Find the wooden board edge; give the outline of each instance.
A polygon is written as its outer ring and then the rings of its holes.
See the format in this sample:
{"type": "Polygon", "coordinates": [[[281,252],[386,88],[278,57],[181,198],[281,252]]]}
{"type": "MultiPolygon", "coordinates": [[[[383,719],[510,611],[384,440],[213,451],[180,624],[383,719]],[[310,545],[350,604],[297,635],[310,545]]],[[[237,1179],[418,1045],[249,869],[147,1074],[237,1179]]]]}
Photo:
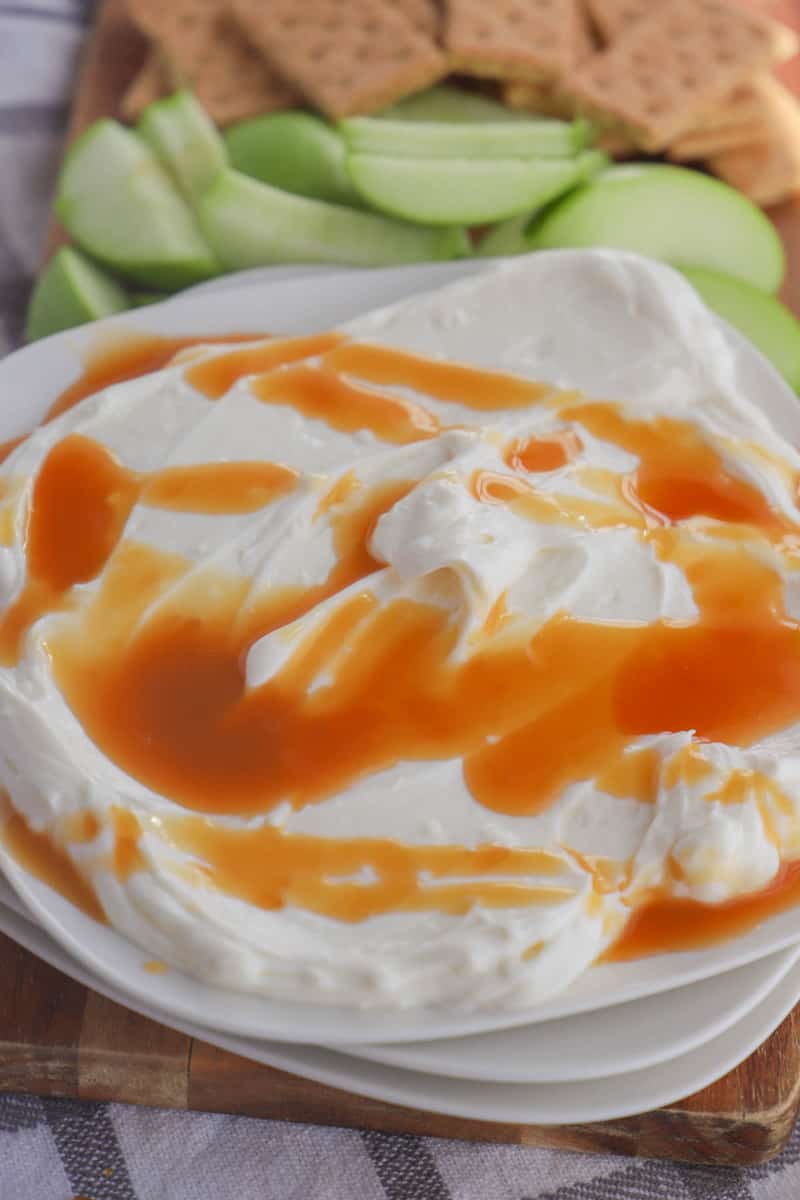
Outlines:
{"type": "Polygon", "coordinates": [[[765,1079],[771,1088],[765,1103],[751,1111],[733,1107],[728,1113],[713,1108],[713,1096],[742,1096],[751,1088],[752,1056],[715,1084],[683,1102],[615,1121],[546,1126],[493,1122],[444,1116],[363,1097],[256,1063],[195,1040],[192,1047],[188,1098],[189,1108],[201,1111],[220,1111],[263,1118],[464,1140],[546,1147],[574,1151],[672,1159],[704,1165],[750,1166],[769,1161],[785,1147],[800,1110],[800,1073],[797,1068],[799,1012],[797,1008],[756,1052],[763,1059],[786,1061],[789,1071],[779,1076],[774,1071],[765,1079]],[[233,1103],[221,1098],[235,1094],[233,1103]]]}

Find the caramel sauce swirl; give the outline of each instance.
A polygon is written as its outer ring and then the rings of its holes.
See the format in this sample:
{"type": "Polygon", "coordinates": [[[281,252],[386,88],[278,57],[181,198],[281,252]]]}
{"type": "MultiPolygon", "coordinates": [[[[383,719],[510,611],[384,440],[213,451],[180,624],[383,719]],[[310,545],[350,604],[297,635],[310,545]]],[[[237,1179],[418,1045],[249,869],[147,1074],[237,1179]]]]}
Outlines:
{"type": "MultiPolygon", "coordinates": [[[[295,488],[298,472],[270,462],[203,464],[142,476],[127,470],[102,445],[73,433],[50,450],[34,483],[26,535],[27,584],[0,622],[0,659],[14,665],[27,629],[47,613],[70,613],[46,634],[57,686],[90,738],[119,767],[186,811],[164,823],[162,834],[196,859],[204,882],[267,909],[293,904],[346,922],[408,910],[462,914],[475,904],[499,908],[560,902],[570,889],[530,879],[562,869],[561,854],[496,847],[417,847],[361,838],[333,840],[283,832],[267,824],[240,830],[222,827],[213,816],[265,816],[284,803],[303,810],[398,762],[461,759],[468,792],[485,810],[520,817],[544,812],[574,782],[592,778],[606,792],[651,804],[659,787],[659,763],[653,752],[632,750],[641,735],[693,729],[697,738],[745,746],[800,719],[800,631],[784,610],[782,581],[775,564],[753,549],[764,541],[781,551],[799,528],[729,467],[695,427],[677,420],[634,421],[618,407],[566,397],[558,408],[561,418],[636,456],[639,465],[605,498],[587,501],[538,489],[532,476],[572,463],[583,451],[578,431],[512,441],[503,454],[508,472],[477,471],[467,485],[477,503],[505,505],[531,519],[592,529],[626,524],[651,544],[654,555],[684,571],[700,614],[692,624],[612,625],[557,615],[544,623],[509,621],[505,594],[496,602],[469,657],[454,655],[458,632],[450,611],[406,597],[379,604],[368,581],[382,567],[369,550],[374,524],[417,484],[415,479],[391,479],[366,488],[350,470],[321,493],[316,515],[330,521],[336,561],[320,585],[269,590],[253,600],[247,580],[201,568],[123,537],[134,504],[201,513],[249,513],[295,488]],[[295,644],[277,672],[259,688],[247,689],[242,665],[255,640],[280,630],[346,589],[350,590],[295,644]],[[697,520],[740,532],[731,539],[698,536],[697,520]],[[94,580],[98,585],[79,607],[74,589],[94,580]]],[[[390,390],[406,389],[485,414],[549,402],[552,388],[512,377],[319,335],[261,342],[186,365],[188,381],[211,400],[221,396],[240,378],[250,378],[252,395],[345,431],[368,430],[383,442],[401,446],[436,436],[447,425],[422,405],[390,390]]],[[[800,898],[800,868],[788,863],[765,891],[716,907],[652,895],[632,916],[611,955],[617,958],[694,945],[738,932],[800,898]]],[[[86,885],[70,861],[12,814],[4,825],[5,842],[20,861],[96,916],[86,885]]],[[[184,339],[130,349],[123,361],[96,368],[63,395],[51,416],[109,382],[156,369],[192,341],[184,339]]],[[[141,828],[131,813],[113,811],[111,868],[121,880],[142,867],[141,828]]],[[[667,771],[702,779],[702,760],[690,751],[667,771]]],[[[732,781],[718,800],[739,803],[743,785],[732,781]]]]}

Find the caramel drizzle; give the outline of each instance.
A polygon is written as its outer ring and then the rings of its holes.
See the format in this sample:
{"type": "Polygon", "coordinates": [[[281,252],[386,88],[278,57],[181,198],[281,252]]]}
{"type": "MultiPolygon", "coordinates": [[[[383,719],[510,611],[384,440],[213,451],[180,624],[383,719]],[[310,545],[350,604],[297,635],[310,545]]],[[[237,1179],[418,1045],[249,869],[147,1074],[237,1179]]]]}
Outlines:
{"type": "Polygon", "coordinates": [[[323,354],[341,342],[341,336],[332,332],[317,335],[276,339],[231,352],[210,357],[191,367],[186,374],[187,382],[211,400],[219,399],[235,384],[243,378],[260,375],[302,360],[323,354]]]}
{"type": "Polygon", "coordinates": [[[442,428],[436,417],[418,404],[399,398],[390,397],[349,383],[332,370],[300,365],[283,371],[267,373],[253,381],[252,392],[264,403],[288,405],[308,418],[322,420],[330,427],[345,432],[368,430],[383,441],[401,445],[413,443],[437,436],[442,428]]]}
{"type": "Polygon", "coordinates": [[[561,468],[578,457],[584,447],[577,433],[570,429],[546,436],[531,436],[521,439],[514,439],[507,448],[504,457],[506,462],[515,472],[547,472],[561,468]]]}
{"type": "Polygon", "coordinates": [[[28,516],[26,545],[27,581],[21,593],[0,619],[0,663],[12,666],[18,659],[21,643],[29,628],[43,616],[70,608],[74,586],[96,580],[116,548],[135,502],[176,511],[207,513],[252,513],[296,487],[298,472],[275,463],[220,463],[168,468],[149,476],[129,471],[102,445],[81,435],[72,433],[53,447],[37,475],[28,516]]]}
{"type": "MultiPolygon", "coordinates": [[[[745,744],[788,725],[800,715],[800,636],[783,611],[780,575],[750,552],[748,538],[766,538],[778,546],[798,531],[751,486],[731,473],[693,427],[677,421],[635,422],[612,405],[577,404],[573,398],[560,403],[562,417],[637,455],[640,465],[607,501],[585,502],[541,492],[518,472],[551,469],[558,455],[580,453],[579,440],[546,452],[516,444],[505,453],[511,475],[482,472],[472,480],[473,495],[483,503],[505,503],[558,523],[630,524],[651,541],[657,554],[684,569],[701,615],[693,626],[615,627],[558,616],[539,629],[506,627],[502,605],[487,621],[491,635],[465,663],[452,660],[456,634],[446,611],[403,599],[380,608],[366,587],[319,622],[272,679],[251,694],[245,691],[241,664],[254,639],[284,626],[379,568],[367,549],[373,522],[414,484],[395,480],[374,490],[337,480],[319,506],[331,520],[338,558],[324,585],[266,595],[241,618],[247,581],[209,577],[173,587],[172,599],[142,620],[164,579],[179,580],[184,567],[142,547],[116,547],[129,494],[106,463],[92,487],[78,480],[43,491],[40,507],[80,505],[110,514],[68,566],[46,567],[67,590],[106,569],[103,584],[82,615],[47,641],[59,686],[91,738],[122,768],[190,810],[202,813],[264,814],[281,802],[301,809],[399,761],[462,757],[469,791],[486,808],[518,816],[542,811],[573,781],[595,777],[602,789],[650,801],[658,783],[653,755],[627,753],[640,734],[692,728],[708,739],[745,744]],[[711,544],[697,540],[685,525],[698,517],[745,531],[745,542],[711,544]]],[[[199,817],[186,817],[168,831],[184,848],[200,847],[208,881],[271,906],[292,902],[350,920],[409,906],[464,912],[471,902],[527,903],[525,885],[487,881],[479,856],[467,864],[479,877],[457,894],[419,879],[437,872],[420,858],[390,869],[359,838],[328,843],[263,829],[224,833],[199,817]],[[255,865],[270,838],[293,863],[293,877],[234,877],[251,840],[255,865]],[[367,867],[378,875],[373,886],[331,880],[367,867]]],[[[440,426],[415,404],[363,388],[363,383],[411,389],[484,412],[525,407],[553,396],[545,386],[370,346],[296,347],[298,360],[315,353],[317,365],[288,360],[276,368],[277,349],[251,348],[193,364],[210,396],[242,373],[255,376],[253,393],[270,403],[290,403],[340,429],[366,428],[395,443],[432,436],[440,426]]],[[[137,831],[118,827],[119,873],[136,869],[137,831]]],[[[29,564],[41,562],[32,520],[28,546],[29,564]]],[[[786,895],[785,879],[769,896],[786,895]]]]}
{"type": "MultiPolygon", "coordinates": [[[[102,589],[81,623],[48,638],[59,685],[90,736],[126,771],[191,809],[221,813],[267,812],[287,799],[296,809],[324,799],[362,777],[402,761],[463,757],[465,778],[474,797],[485,807],[512,815],[531,815],[550,805],[568,783],[609,773],[636,737],[668,730],[694,729],[709,740],[746,744],[788,725],[800,710],[800,640],[796,627],[780,614],[780,577],[738,547],[711,556],[704,544],[679,544],[702,618],[696,625],[603,626],[558,615],[541,628],[483,642],[465,662],[452,658],[459,631],[443,609],[402,599],[380,607],[366,589],[335,608],[297,644],[285,665],[268,683],[248,693],[240,667],[254,634],[278,629],[309,608],[307,596],[268,600],[266,611],[236,624],[242,589],[235,582],[194,580],[136,629],[114,656],[98,637],[108,603],[102,589]]],[[[350,583],[377,568],[357,538],[339,570],[350,583]]],[[[651,767],[641,766],[642,799],[651,793],[651,767]]],[[[330,579],[315,595],[336,594],[338,580],[330,579]]],[[[637,778],[625,761],[626,783],[637,778]]]]}
{"type": "Polygon", "coordinates": [[[5,847],[19,865],[35,877],[55,890],[92,919],[105,923],[105,915],[91,885],[85,880],[66,852],[46,834],[33,831],[19,813],[7,813],[2,823],[1,835],[5,847]]]}
{"type": "Polygon", "coordinates": [[[441,401],[461,405],[476,411],[485,412],[528,408],[553,394],[553,389],[548,385],[521,379],[514,375],[446,362],[376,345],[344,342],[324,356],[323,363],[328,368],[363,382],[413,390],[441,401]]]}
{"type": "Polygon", "coordinates": [[[333,839],[285,833],[270,826],[254,830],[233,830],[196,817],[166,822],[166,834],[173,843],[199,860],[198,870],[206,883],[262,909],[278,909],[291,905],[342,921],[353,922],[379,915],[412,911],[436,911],[462,916],[477,902],[491,909],[562,903],[574,894],[569,887],[531,882],[531,875],[556,875],[565,868],[562,856],[544,851],[485,845],[471,850],[458,846],[411,846],[388,840],[363,838],[333,839]]]}
{"type": "Polygon", "coordinates": [[[775,878],[763,889],[717,904],[706,904],[691,900],[662,897],[657,893],[642,901],[637,909],[631,913],[622,933],[599,961],[618,962],[670,951],[700,949],[745,933],[766,919],[800,903],[800,860],[782,864],[775,878]]]}
{"type": "Polygon", "coordinates": [[[47,423],[72,408],[85,398],[115,384],[128,381],[162,369],[170,364],[180,353],[200,345],[262,340],[265,334],[235,334],[182,337],[159,337],[151,335],[128,335],[107,339],[94,350],[88,363],[78,379],[60,394],[48,411],[42,423],[47,423]]]}

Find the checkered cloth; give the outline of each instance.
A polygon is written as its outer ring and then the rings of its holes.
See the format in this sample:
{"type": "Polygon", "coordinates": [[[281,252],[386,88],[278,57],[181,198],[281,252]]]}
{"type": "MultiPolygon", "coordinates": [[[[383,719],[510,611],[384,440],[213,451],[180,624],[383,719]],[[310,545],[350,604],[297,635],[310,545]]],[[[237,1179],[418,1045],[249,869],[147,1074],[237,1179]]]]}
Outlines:
{"type": "MultiPolygon", "coordinates": [[[[72,1200],[73,1195],[99,1200],[617,1200],[796,1200],[800,1195],[800,1127],[781,1156],[766,1166],[738,1171],[508,1147],[292,1125],[251,1119],[0,1095],[0,1200],[72,1200]]],[[[80,45],[92,17],[92,0],[0,0],[0,354],[12,348],[20,337],[27,294],[40,257],[43,232],[80,45]]]]}

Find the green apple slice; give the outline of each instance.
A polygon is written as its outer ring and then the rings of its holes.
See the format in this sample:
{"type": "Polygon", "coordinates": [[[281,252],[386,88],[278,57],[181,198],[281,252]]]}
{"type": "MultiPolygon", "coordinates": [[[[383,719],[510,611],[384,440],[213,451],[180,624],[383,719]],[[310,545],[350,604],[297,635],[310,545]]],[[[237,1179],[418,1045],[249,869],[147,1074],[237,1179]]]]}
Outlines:
{"type": "Polygon", "coordinates": [[[310,113],[297,111],[266,115],[242,122],[225,131],[225,140],[231,164],[236,169],[263,182],[292,193],[333,203],[360,206],[361,202],[347,174],[343,141],[334,128],[321,118],[310,113]]]}
{"type": "Polygon", "coordinates": [[[427,229],[372,214],[287,193],[228,168],[218,173],[214,181],[197,205],[201,228],[226,268],[234,270],[278,263],[330,263],[360,266],[378,266],[454,258],[469,253],[469,243],[464,229],[427,229]]]}
{"type": "Polygon", "coordinates": [[[749,339],[772,363],[795,390],[800,389],[800,322],[788,308],[773,296],[739,279],[709,270],[696,268],[684,268],[682,272],[710,308],[749,339]]]}
{"type": "Polygon", "coordinates": [[[190,92],[182,91],[148,105],[137,126],[138,132],[171,174],[186,197],[190,200],[205,189],[219,169],[227,164],[227,154],[223,140],[206,112],[190,92]]]}
{"type": "MultiPolygon", "coordinates": [[[[473,252],[476,257],[488,257],[511,256],[532,251],[529,232],[549,209],[546,205],[499,222],[491,227],[480,240],[473,252]]],[[[609,160],[606,153],[596,149],[584,151],[580,157],[583,169],[581,178],[576,184],[590,180],[608,166],[609,160]]],[[[563,197],[559,196],[550,201],[550,206],[557,206],[563,197]]]]}
{"type": "Polygon", "coordinates": [[[31,296],[26,319],[26,337],[30,342],[65,329],[70,328],[123,311],[130,307],[130,301],[123,288],[109,275],[79,251],[70,247],[62,247],[52,257],[36,283],[31,296]]]}
{"type": "Polygon", "coordinates": [[[133,308],[147,307],[153,304],[160,303],[170,298],[169,293],[146,291],[135,291],[130,293],[130,303],[133,308]]]}
{"type": "Polygon", "coordinates": [[[743,195],[722,182],[690,169],[658,164],[614,166],[549,209],[522,234],[526,250],[566,247],[606,246],[636,251],[678,266],[701,267],[731,275],[770,293],[779,289],[786,265],[780,238],[766,215],[743,195]]]}
{"type": "Polygon", "coordinates": [[[608,160],[601,153],[590,151],[570,159],[501,159],[486,161],[467,159],[429,159],[357,154],[349,156],[348,166],[354,183],[362,195],[377,209],[408,220],[431,224],[479,224],[509,217],[545,204],[583,179],[608,160]]]}
{"type": "Polygon", "coordinates": [[[536,219],[537,213],[526,212],[509,219],[501,221],[490,229],[480,241],[475,250],[475,256],[480,257],[511,256],[531,252],[529,232],[536,219]]]}
{"type": "Polygon", "coordinates": [[[79,246],[119,274],[148,288],[173,290],[207,279],[220,270],[189,209],[161,164],[142,139],[113,120],[104,119],[95,123],[77,140],[68,153],[58,179],[55,212],[79,246]]]}
{"type": "Polygon", "coordinates": [[[406,121],[440,122],[453,123],[488,121],[495,122],[502,121],[510,123],[530,121],[529,114],[512,109],[493,99],[450,85],[437,85],[406,97],[376,114],[379,119],[394,119],[406,121]]]}
{"type": "Polygon", "coordinates": [[[429,122],[383,118],[351,117],[339,121],[338,128],[350,153],[416,157],[489,159],[545,157],[572,157],[586,147],[589,125],[583,120],[568,122],[551,119],[530,119],[521,121],[429,122]]]}

